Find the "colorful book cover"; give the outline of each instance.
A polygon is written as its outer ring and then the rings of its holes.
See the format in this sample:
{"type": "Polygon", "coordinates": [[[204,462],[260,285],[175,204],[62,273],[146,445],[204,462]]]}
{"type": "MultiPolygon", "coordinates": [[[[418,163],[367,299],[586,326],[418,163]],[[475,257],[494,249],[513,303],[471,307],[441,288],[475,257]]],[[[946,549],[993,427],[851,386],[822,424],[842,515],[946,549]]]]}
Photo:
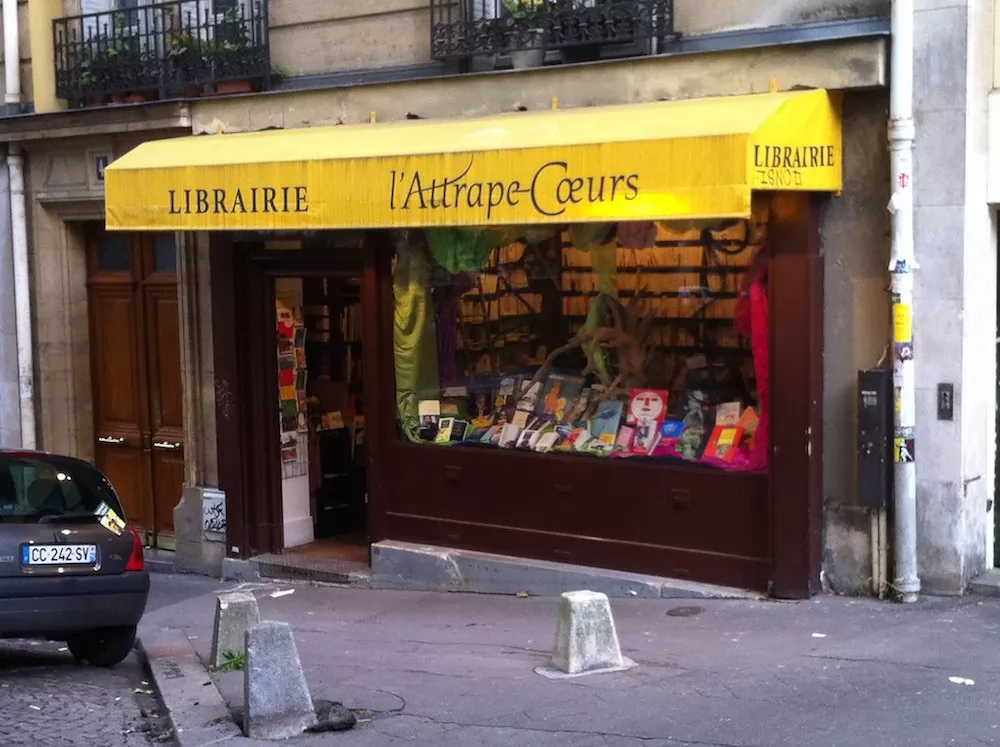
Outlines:
{"type": "Polygon", "coordinates": [[[530,419],[532,418],[531,412],[518,409],[513,415],[510,422],[520,429],[526,428],[530,419]]]}
{"type": "Polygon", "coordinates": [[[635,425],[639,422],[645,420],[655,420],[659,424],[665,419],[667,408],[668,394],[667,390],[639,389],[632,389],[630,395],[629,408],[626,422],[631,425],[635,425]]]}
{"type": "Polygon", "coordinates": [[[526,450],[530,449],[530,443],[536,432],[534,429],[526,428],[520,432],[514,448],[521,450],[526,450]]]}
{"type": "Polygon", "coordinates": [[[553,419],[557,422],[563,422],[567,416],[569,410],[583,389],[583,377],[575,377],[558,374],[552,374],[548,378],[537,406],[536,413],[542,416],[553,419]]]}
{"type": "Polygon", "coordinates": [[[521,377],[504,377],[501,380],[498,388],[494,396],[494,403],[495,422],[508,422],[512,416],[515,408],[522,381],[521,377]]]}
{"type": "Polygon", "coordinates": [[[610,454],[614,448],[614,441],[609,442],[601,438],[592,438],[587,442],[586,446],[580,450],[600,455],[610,454]]]}
{"type": "Polygon", "coordinates": [[[759,421],[759,416],[753,407],[747,407],[744,411],[737,424],[737,426],[742,428],[747,435],[755,434],[759,421]]]}
{"type": "Polygon", "coordinates": [[[565,418],[561,421],[571,425],[575,425],[582,421],[586,415],[589,407],[592,395],[592,388],[583,388],[580,393],[573,402],[568,410],[565,418]]]}
{"type": "Polygon", "coordinates": [[[543,382],[534,382],[528,380],[522,382],[521,389],[516,406],[517,410],[531,413],[535,412],[539,405],[543,388],[543,382]]]}
{"type": "Polygon", "coordinates": [[[613,444],[618,432],[621,422],[624,404],[621,400],[614,399],[601,401],[598,405],[595,414],[593,427],[590,432],[597,438],[607,443],[613,444]],[[607,440],[610,435],[610,441],[607,440]]]}
{"type": "Polygon", "coordinates": [[[435,439],[435,443],[450,443],[452,431],[455,421],[454,417],[445,417],[440,419],[438,431],[435,439]]]}
{"type": "Polygon", "coordinates": [[[629,448],[636,454],[648,454],[658,436],[660,428],[666,416],[668,392],[664,390],[638,389],[633,389],[631,393],[628,416],[626,422],[635,427],[635,436],[629,448]]]}
{"type": "Polygon", "coordinates": [[[436,424],[440,418],[441,414],[441,404],[439,400],[421,400],[418,404],[418,413],[421,424],[436,424]]]}
{"type": "Polygon", "coordinates": [[[736,452],[736,447],[740,442],[744,431],[738,427],[732,427],[716,426],[713,430],[704,451],[704,455],[730,462],[734,459],[736,452]]]}
{"type": "Polygon", "coordinates": [[[629,425],[622,425],[615,441],[615,447],[617,450],[630,451],[633,447],[633,441],[636,435],[636,427],[629,425]]]}
{"type": "Polygon", "coordinates": [[[561,438],[557,448],[562,451],[570,451],[574,449],[577,442],[585,435],[590,438],[586,428],[578,427],[571,428],[568,432],[564,432],[565,426],[559,426],[558,431],[560,432],[561,438]]]}
{"type": "Polygon", "coordinates": [[[560,437],[558,432],[555,430],[551,430],[546,432],[539,438],[535,447],[535,451],[541,453],[547,453],[557,446],[560,437]]]}
{"type": "Polygon", "coordinates": [[[512,423],[508,423],[503,426],[498,445],[501,448],[513,448],[516,444],[522,429],[518,426],[512,423]]]}
{"type": "Polygon", "coordinates": [[[498,444],[500,435],[504,425],[496,425],[496,424],[485,430],[481,435],[480,443],[485,444],[498,444]]]}
{"type": "Polygon", "coordinates": [[[662,438],[680,438],[684,430],[684,425],[683,421],[677,420],[664,420],[660,429],[660,434],[662,438]]]}
{"type": "Polygon", "coordinates": [[[659,431],[655,433],[645,454],[648,456],[652,456],[661,442],[663,437],[659,431]]]}
{"type": "Polygon", "coordinates": [[[741,403],[737,402],[727,402],[719,404],[716,410],[715,425],[726,427],[736,427],[739,425],[741,412],[741,403]]]}
{"type": "Polygon", "coordinates": [[[452,426],[449,436],[449,441],[456,442],[460,442],[464,440],[467,432],[469,429],[469,422],[462,420],[454,420],[452,426]]]}
{"type": "Polygon", "coordinates": [[[544,437],[551,433],[554,433],[558,439],[557,425],[551,421],[542,421],[535,430],[534,434],[529,443],[529,448],[538,451],[538,445],[544,437]]]}

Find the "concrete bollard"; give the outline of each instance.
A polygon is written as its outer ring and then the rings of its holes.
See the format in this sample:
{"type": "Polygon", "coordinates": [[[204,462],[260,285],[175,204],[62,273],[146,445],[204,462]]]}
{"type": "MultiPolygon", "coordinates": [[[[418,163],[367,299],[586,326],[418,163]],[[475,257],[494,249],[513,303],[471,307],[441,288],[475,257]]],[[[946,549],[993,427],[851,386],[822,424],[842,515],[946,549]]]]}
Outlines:
{"type": "Polygon", "coordinates": [[[217,667],[224,665],[226,652],[244,653],[246,631],[261,621],[257,602],[253,594],[240,592],[219,595],[216,602],[215,618],[210,661],[210,666],[217,667]]]}
{"type": "Polygon", "coordinates": [[[315,709],[308,687],[290,625],[282,622],[263,621],[246,632],[246,663],[244,679],[245,710],[244,719],[244,733],[248,738],[263,740],[279,740],[299,735],[317,724],[315,709]]]}
{"type": "Polygon", "coordinates": [[[555,645],[550,666],[536,669],[539,674],[551,677],[571,677],[602,672],[621,671],[635,666],[634,662],[623,657],[621,651],[608,597],[602,593],[587,591],[564,592],[561,596],[557,625],[555,645]]]}

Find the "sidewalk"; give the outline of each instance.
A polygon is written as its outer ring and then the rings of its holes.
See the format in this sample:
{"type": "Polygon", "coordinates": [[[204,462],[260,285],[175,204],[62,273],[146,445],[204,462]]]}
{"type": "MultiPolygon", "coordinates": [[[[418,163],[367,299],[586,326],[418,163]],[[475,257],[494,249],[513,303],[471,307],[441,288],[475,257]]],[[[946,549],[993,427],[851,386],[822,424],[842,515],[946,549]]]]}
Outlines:
{"type": "MultiPolygon", "coordinates": [[[[867,600],[829,597],[798,603],[740,601],[639,599],[612,601],[624,654],[640,664],[628,672],[566,680],[547,680],[531,670],[546,661],[554,635],[557,599],[359,590],[288,584],[241,585],[258,596],[262,618],[291,622],[314,698],[339,701],[361,713],[354,731],[292,740],[295,745],[388,745],[400,742],[438,747],[488,745],[602,746],[695,744],[732,747],[784,745],[999,745],[1000,599],[928,599],[909,607],[867,600]],[[295,592],[272,599],[271,592],[291,589],[295,592]],[[967,678],[975,684],[955,684],[949,677],[967,678]]],[[[237,586],[158,575],[154,580],[154,597],[163,605],[148,612],[142,630],[183,629],[205,660],[211,644],[215,592],[237,586]]],[[[242,673],[223,675],[219,690],[233,707],[242,705],[242,673]]]]}

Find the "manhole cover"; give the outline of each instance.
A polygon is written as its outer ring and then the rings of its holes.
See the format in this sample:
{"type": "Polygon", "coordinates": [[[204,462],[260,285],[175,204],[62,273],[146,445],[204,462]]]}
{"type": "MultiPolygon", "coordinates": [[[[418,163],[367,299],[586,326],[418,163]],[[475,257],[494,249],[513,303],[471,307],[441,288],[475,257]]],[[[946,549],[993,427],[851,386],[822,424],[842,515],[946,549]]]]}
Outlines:
{"type": "Polygon", "coordinates": [[[693,617],[698,615],[704,611],[703,608],[695,606],[682,606],[670,609],[666,613],[667,616],[676,617],[693,617]]]}

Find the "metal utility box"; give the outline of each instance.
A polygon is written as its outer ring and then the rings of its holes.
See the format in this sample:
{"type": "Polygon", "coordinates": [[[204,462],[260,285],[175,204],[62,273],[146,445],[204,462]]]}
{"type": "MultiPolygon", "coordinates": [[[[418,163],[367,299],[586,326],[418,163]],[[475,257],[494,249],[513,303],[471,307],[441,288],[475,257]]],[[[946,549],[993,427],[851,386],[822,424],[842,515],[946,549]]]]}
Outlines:
{"type": "Polygon", "coordinates": [[[858,501],[861,506],[873,509],[886,509],[890,504],[893,487],[892,437],[893,433],[893,404],[894,394],[891,369],[871,369],[858,372],[858,412],[857,491],[858,501]]]}

